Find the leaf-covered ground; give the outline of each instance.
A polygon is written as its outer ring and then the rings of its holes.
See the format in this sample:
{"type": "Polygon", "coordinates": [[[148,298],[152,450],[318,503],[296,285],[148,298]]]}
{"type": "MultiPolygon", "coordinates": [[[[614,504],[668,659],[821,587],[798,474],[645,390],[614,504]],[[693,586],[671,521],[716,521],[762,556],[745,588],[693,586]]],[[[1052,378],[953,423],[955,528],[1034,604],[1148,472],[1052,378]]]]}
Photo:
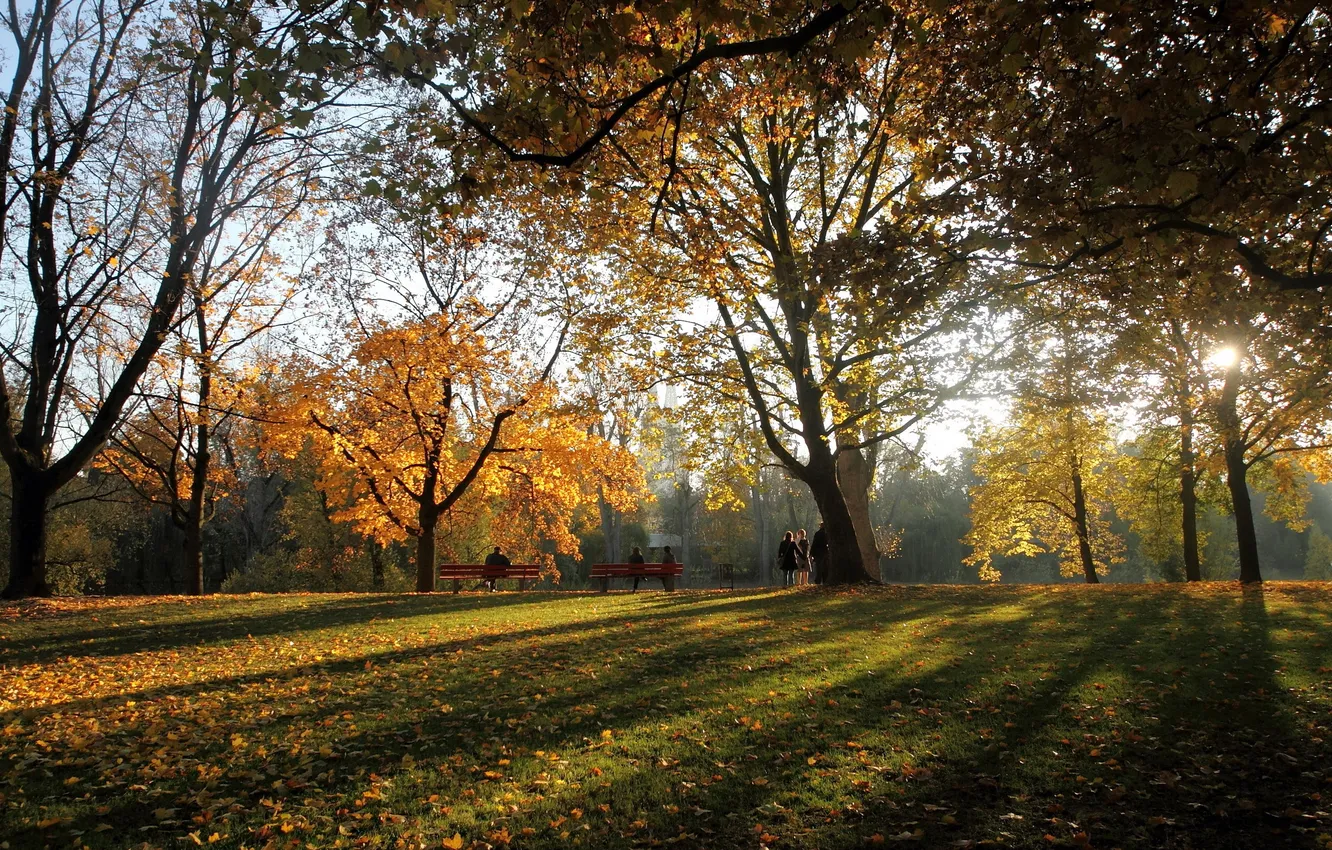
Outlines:
{"type": "Polygon", "coordinates": [[[895,844],[924,847],[1332,847],[1332,593],[1313,585],[1269,585],[1264,592],[1217,587],[921,588],[708,593],[313,596],[29,602],[0,609],[0,847],[305,848],[348,847],[856,847],[895,844]]]}

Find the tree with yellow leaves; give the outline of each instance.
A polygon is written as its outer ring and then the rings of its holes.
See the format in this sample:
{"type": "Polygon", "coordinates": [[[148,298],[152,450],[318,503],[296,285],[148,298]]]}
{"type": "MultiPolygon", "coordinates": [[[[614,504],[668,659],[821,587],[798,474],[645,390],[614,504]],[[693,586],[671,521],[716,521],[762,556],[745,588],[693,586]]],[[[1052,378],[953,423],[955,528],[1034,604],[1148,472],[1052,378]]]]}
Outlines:
{"type": "Polygon", "coordinates": [[[791,71],[763,61],[744,63],[701,91],[692,119],[707,130],[672,154],[672,184],[661,192],[660,218],[650,239],[661,258],[655,276],[676,282],[718,317],[707,327],[683,321],[671,353],[701,405],[744,405],[773,458],[811,490],[830,540],[828,580],[835,584],[878,580],[879,551],[869,510],[878,450],[920,423],[968,385],[994,347],[990,322],[977,311],[982,299],[1002,286],[1003,279],[967,265],[967,233],[936,213],[937,197],[963,190],[966,173],[935,171],[927,149],[918,143],[920,82],[910,70],[917,43],[901,32],[884,32],[876,42],[874,55],[833,83],[830,65],[791,71]]]}
{"type": "Polygon", "coordinates": [[[136,388],[171,333],[188,288],[198,276],[211,239],[233,226],[257,200],[289,190],[306,175],[307,142],[321,130],[313,119],[337,94],[291,65],[294,29],[301,12],[275,21],[272,13],[249,1],[172,6],[137,0],[115,4],[71,4],[58,0],[40,0],[21,11],[14,6],[0,20],[13,51],[6,66],[10,77],[0,124],[0,264],[10,274],[5,294],[14,309],[0,334],[0,454],[11,480],[9,576],[5,598],[50,594],[45,575],[49,508],[57,491],[93,461],[120,422],[136,388]],[[290,86],[290,111],[257,104],[250,97],[257,69],[285,75],[290,86]]]}
{"type": "Polygon", "coordinates": [[[1250,471],[1270,494],[1266,513],[1298,529],[1302,527],[1303,508],[1308,499],[1308,474],[1322,481],[1332,480],[1332,414],[1332,344],[1328,340],[1328,328],[1332,326],[1332,308],[1322,299],[1314,300],[1287,293],[1279,296],[1261,281],[1235,279],[1222,290],[1227,297],[1216,306],[1216,347],[1210,360],[1213,371],[1208,407],[1217,442],[1216,458],[1229,490],[1236,527],[1241,583],[1262,582],[1249,488],[1250,471]]]}
{"type": "Polygon", "coordinates": [[[978,567],[981,579],[997,582],[1002,576],[992,563],[994,555],[1034,555],[1043,552],[1059,553],[1062,576],[1083,575],[1088,583],[1096,583],[1112,564],[1123,560],[1123,542],[1109,527],[1111,498],[1115,483],[1115,448],[1107,419],[1072,408],[1029,399],[1019,403],[1009,425],[984,431],[978,440],[974,471],[983,482],[970,490],[972,528],[963,541],[974,548],[966,563],[978,567]]]}
{"type": "Polygon", "coordinates": [[[200,596],[205,590],[203,530],[231,485],[228,467],[214,463],[216,445],[236,419],[253,414],[244,392],[246,365],[244,361],[258,340],[274,328],[296,293],[295,281],[276,270],[280,262],[269,243],[296,215],[307,194],[303,189],[292,193],[287,203],[267,208],[247,222],[249,226],[211,240],[195,278],[188,287],[186,314],[173,330],[172,339],[140,382],[131,413],[112,436],[96,463],[119,474],[147,502],[163,506],[182,535],[187,593],[200,596]]]}
{"type": "Polygon", "coordinates": [[[992,565],[993,555],[1032,555],[1044,552],[1058,552],[1063,576],[1083,575],[1087,583],[1096,583],[1112,564],[1123,560],[1123,541],[1110,530],[1111,499],[1118,480],[1118,453],[1110,421],[1103,411],[1108,397],[1106,382],[1112,356],[1109,338],[1094,331],[1103,314],[1069,292],[1056,290],[1029,307],[1029,315],[1041,322],[1045,332],[1032,331],[1027,338],[1028,376],[1022,379],[1007,424],[987,428],[976,441],[975,473],[981,482],[970,490],[972,531],[963,539],[974,551],[964,562],[978,567],[982,580],[1000,580],[1000,573],[992,565]]]}

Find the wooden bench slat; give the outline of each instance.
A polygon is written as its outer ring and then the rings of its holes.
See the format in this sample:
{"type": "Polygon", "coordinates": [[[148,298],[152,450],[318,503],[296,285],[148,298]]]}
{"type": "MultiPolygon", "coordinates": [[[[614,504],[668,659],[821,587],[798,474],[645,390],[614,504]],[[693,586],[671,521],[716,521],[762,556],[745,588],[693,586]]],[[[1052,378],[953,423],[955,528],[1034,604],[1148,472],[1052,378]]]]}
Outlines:
{"type": "Polygon", "coordinates": [[[590,567],[589,577],[613,576],[617,577],[638,575],[642,576],[683,575],[684,564],[675,564],[595,564],[590,567]]]}
{"type": "Polygon", "coordinates": [[[451,577],[455,575],[462,577],[488,577],[492,575],[499,577],[516,577],[531,578],[540,576],[541,565],[533,564],[495,565],[461,564],[447,564],[439,566],[439,574],[441,578],[451,577]]]}
{"type": "Polygon", "coordinates": [[[531,564],[488,565],[483,564],[443,564],[438,567],[437,578],[442,581],[453,581],[453,593],[459,593],[462,580],[481,579],[489,580],[508,579],[518,579],[520,591],[526,589],[527,582],[539,580],[541,576],[541,564],[531,564]]]}
{"type": "Polygon", "coordinates": [[[589,577],[598,580],[601,592],[608,592],[610,578],[661,578],[666,591],[673,591],[675,586],[675,578],[683,575],[684,565],[679,563],[669,564],[624,564],[595,564],[590,566],[589,577]]]}

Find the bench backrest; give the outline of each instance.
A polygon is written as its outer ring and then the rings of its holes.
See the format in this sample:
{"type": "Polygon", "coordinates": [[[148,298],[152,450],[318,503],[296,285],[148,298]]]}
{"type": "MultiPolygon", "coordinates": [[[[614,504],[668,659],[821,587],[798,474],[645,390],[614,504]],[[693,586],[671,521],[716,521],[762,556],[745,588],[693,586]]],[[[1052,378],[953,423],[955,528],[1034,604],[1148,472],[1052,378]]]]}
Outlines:
{"type": "Polygon", "coordinates": [[[684,564],[650,564],[594,564],[590,566],[589,577],[594,578],[625,576],[682,576],[684,564]]]}
{"type": "Polygon", "coordinates": [[[540,579],[541,565],[534,564],[487,565],[481,564],[441,564],[438,575],[440,579],[501,578],[540,579]]]}

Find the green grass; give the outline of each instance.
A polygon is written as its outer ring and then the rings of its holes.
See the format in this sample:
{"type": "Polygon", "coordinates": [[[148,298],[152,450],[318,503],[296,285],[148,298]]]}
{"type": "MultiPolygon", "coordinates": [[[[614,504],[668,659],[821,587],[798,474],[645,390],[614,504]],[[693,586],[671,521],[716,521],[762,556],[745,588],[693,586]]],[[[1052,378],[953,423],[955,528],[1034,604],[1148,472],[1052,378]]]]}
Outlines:
{"type": "Polygon", "coordinates": [[[1332,846],[1332,669],[1332,591],[1289,583],[1241,593],[1237,587],[895,587],[850,591],[389,596],[347,595],[32,602],[0,609],[0,847],[189,847],[198,842],[222,848],[440,847],[458,833],[465,847],[801,847],[922,846],[1251,848],[1332,846]]]}

